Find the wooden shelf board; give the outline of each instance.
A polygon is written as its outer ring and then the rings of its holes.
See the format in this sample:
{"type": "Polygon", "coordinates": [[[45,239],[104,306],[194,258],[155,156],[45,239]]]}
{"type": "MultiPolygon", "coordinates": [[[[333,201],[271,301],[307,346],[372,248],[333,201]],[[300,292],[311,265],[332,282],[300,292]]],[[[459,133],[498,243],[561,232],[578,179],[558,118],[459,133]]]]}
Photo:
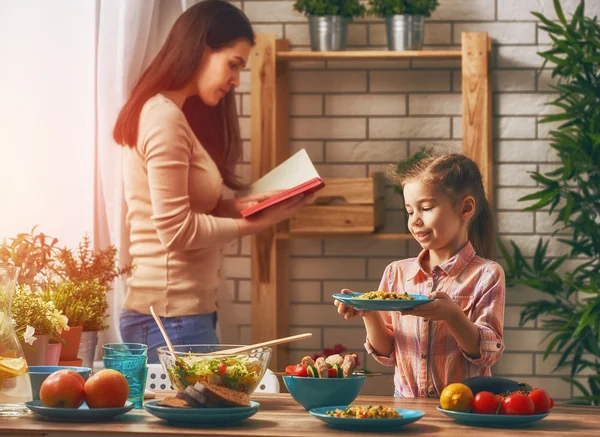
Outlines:
{"type": "Polygon", "coordinates": [[[301,238],[316,238],[320,239],[341,238],[366,238],[380,240],[409,240],[415,238],[409,233],[383,233],[361,234],[292,234],[285,232],[276,234],[276,239],[283,240],[301,238]]]}
{"type": "Polygon", "coordinates": [[[324,52],[302,51],[278,51],[276,56],[278,61],[307,61],[330,60],[399,60],[416,59],[429,60],[452,59],[461,59],[463,53],[459,50],[433,50],[396,52],[390,51],[373,51],[364,50],[360,51],[338,51],[324,52]]]}

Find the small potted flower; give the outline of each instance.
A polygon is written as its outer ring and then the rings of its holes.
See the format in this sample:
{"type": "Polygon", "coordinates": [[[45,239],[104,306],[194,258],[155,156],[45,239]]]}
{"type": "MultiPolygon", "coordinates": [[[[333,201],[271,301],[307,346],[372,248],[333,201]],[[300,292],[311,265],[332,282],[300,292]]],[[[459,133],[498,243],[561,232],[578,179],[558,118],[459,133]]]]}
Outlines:
{"type": "Polygon", "coordinates": [[[385,18],[388,49],[392,51],[421,50],[424,42],[424,25],[426,17],[430,17],[432,12],[435,11],[439,4],[437,0],[369,0],[369,15],[385,18]]]}
{"type": "Polygon", "coordinates": [[[348,22],[354,18],[363,17],[366,12],[365,6],[361,4],[359,0],[296,0],[293,6],[296,11],[304,14],[308,17],[311,47],[312,51],[340,51],[345,50],[347,41],[348,27],[348,22]]]}
{"type": "MultiPolygon", "coordinates": [[[[47,353],[53,348],[49,344],[52,339],[58,339],[62,332],[69,329],[67,317],[61,311],[56,309],[53,302],[44,300],[41,294],[33,290],[27,285],[18,285],[15,290],[12,305],[12,315],[15,327],[15,331],[24,351],[26,359],[29,365],[56,365],[58,361],[58,354],[47,353]]],[[[59,348],[62,344],[56,343],[59,348]]]]}

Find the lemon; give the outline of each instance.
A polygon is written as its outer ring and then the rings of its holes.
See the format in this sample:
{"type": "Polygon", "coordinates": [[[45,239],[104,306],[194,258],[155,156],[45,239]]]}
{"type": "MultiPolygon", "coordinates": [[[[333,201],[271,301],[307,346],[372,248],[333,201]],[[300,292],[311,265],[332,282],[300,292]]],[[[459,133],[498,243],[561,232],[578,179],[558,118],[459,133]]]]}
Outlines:
{"type": "Polygon", "coordinates": [[[460,383],[453,383],[444,388],[440,397],[440,405],[443,409],[452,411],[463,412],[470,412],[474,395],[469,387],[460,383]]]}
{"type": "Polygon", "coordinates": [[[23,357],[19,358],[6,358],[0,357],[0,371],[11,376],[19,376],[25,374],[28,370],[26,361],[23,357]]]}

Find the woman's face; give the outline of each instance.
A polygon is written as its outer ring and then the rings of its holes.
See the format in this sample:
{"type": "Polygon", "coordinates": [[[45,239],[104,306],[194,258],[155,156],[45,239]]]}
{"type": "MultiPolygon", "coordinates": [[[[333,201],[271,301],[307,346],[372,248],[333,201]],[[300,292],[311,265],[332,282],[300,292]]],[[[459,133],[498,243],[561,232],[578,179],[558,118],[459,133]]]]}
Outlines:
{"type": "Polygon", "coordinates": [[[239,87],[240,81],[240,72],[246,65],[250,53],[251,47],[250,42],[245,39],[239,39],[232,45],[215,50],[208,47],[201,60],[196,80],[199,96],[206,105],[212,107],[217,105],[231,89],[239,87]]]}

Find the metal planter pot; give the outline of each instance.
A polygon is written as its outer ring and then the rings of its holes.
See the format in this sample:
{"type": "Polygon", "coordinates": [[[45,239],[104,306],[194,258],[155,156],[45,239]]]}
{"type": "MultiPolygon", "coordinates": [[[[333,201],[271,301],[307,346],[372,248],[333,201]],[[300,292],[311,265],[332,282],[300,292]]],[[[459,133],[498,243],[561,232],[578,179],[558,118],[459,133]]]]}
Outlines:
{"type": "Polygon", "coordinates": [[[348,26],[348,18],[334,15],[329,15],[325,16],[308,16],[311,46],[312,51],[341,51],[345,50],[347,40],[348,26]]]}
{"type": "Polygon", "coordinates": [[[386,29],[388,48],[391,51],[422,50],[424,38],[424,29],[425,17],[421,15],[393,15],[386,18],[386,29]]]}

